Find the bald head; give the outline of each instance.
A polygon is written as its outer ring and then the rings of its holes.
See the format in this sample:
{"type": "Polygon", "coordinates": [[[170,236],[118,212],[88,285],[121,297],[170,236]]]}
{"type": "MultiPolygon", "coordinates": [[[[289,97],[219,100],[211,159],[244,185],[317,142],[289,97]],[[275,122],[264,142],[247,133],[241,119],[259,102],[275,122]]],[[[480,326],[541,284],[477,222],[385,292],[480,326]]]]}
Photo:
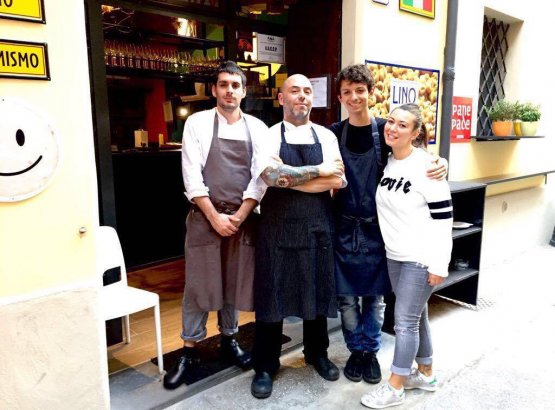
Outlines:
{"type": "Polygon", "coordinates": [[[312,88],[312,86],[308,78],[305,76],[301,74],[295,74],[290,76],[284,81],[284,82],[282,86],[282,90],[294,84],[298,86],[304,87],[307,86],[311,88],[312,88]]]}
{"type": "Polygon", "coordinates": [[[312,86],[307,77],[301,74],[294,74],[287,78],[284,82],[278,95],[279,103],[283,106],[284,120],[298,126],[308,123],[310,112],[312,107],[313,93],[312,86]]]}

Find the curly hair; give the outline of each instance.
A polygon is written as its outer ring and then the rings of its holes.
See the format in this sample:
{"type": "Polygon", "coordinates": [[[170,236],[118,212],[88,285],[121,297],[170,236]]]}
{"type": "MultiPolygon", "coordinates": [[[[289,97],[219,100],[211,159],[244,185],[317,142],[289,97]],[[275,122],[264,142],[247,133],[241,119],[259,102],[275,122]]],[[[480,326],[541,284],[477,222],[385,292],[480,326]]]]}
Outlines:
{"type": "Polygon", "coordinates": [[[340,93],[341,82],[344,81],[352,83],[361,83],[366,84],[369,92],[374,86],[374,79],[371,72],[366,65],[362,64],[357,64],[355,65],[351,65],[341,70],[336,77],[335,81],[336,87],[337,92],[340,93]]]}

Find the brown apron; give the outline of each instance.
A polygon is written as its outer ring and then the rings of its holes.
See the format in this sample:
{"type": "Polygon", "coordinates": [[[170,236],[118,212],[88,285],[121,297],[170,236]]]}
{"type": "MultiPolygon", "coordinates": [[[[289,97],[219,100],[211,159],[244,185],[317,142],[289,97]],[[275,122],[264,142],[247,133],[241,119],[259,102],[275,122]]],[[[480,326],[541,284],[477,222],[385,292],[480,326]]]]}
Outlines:
{"type": "MultiPolygon", "coordinates": [[[[226,302],[232,305],[238,310],[253,311],[254,243],[255,215],[251,214],[242,224],[238,232],[229,237],[222,237],[213,228],[200,209],[194,205],[186,218],[185,259],[186,280],[184,297],[189,306],[196,306],[199,311],[209,311],[220,310],[226,302]]],[[[218,117],[215,113],[212,141],[206,163],[202,173],[205,185],[209,188],[209,197],[218,212],[232,215],[241,206],[243,194],[251,179],[252,143],[250,133],[247,126],[248,140],[239,140],[219,139],[218,134],[218,117]]]]}

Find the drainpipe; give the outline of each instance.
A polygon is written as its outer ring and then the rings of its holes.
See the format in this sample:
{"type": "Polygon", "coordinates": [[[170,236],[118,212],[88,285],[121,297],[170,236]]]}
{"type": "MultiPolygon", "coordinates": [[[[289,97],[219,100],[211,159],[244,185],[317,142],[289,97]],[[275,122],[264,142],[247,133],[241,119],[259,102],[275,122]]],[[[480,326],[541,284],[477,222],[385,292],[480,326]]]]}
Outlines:
{"type": "Polygon", "coordinates": [[[451,118],[453,91],[453,87],[455,76],[455,68],[456,40],[458,12],[458,0],[450,0],[448,3],[447,26],[446,31],[446,43],[444,51],[444,62],[443,89],[441,102],[442,106],[439,153],[440,156],[449,160],[450,148],[451,118]]]}

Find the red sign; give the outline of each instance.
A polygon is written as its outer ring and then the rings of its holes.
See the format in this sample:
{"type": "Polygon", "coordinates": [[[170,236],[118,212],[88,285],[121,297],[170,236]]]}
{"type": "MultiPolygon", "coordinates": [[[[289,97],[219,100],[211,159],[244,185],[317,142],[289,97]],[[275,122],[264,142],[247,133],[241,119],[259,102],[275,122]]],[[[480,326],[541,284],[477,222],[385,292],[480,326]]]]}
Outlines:
{"type": "Polygon", "coordinates": [[[453,97],[452,104],[451,134],[451,142],[469,142],[470,140],[472,113],[472,98],[462,97],[453,97]]]}

